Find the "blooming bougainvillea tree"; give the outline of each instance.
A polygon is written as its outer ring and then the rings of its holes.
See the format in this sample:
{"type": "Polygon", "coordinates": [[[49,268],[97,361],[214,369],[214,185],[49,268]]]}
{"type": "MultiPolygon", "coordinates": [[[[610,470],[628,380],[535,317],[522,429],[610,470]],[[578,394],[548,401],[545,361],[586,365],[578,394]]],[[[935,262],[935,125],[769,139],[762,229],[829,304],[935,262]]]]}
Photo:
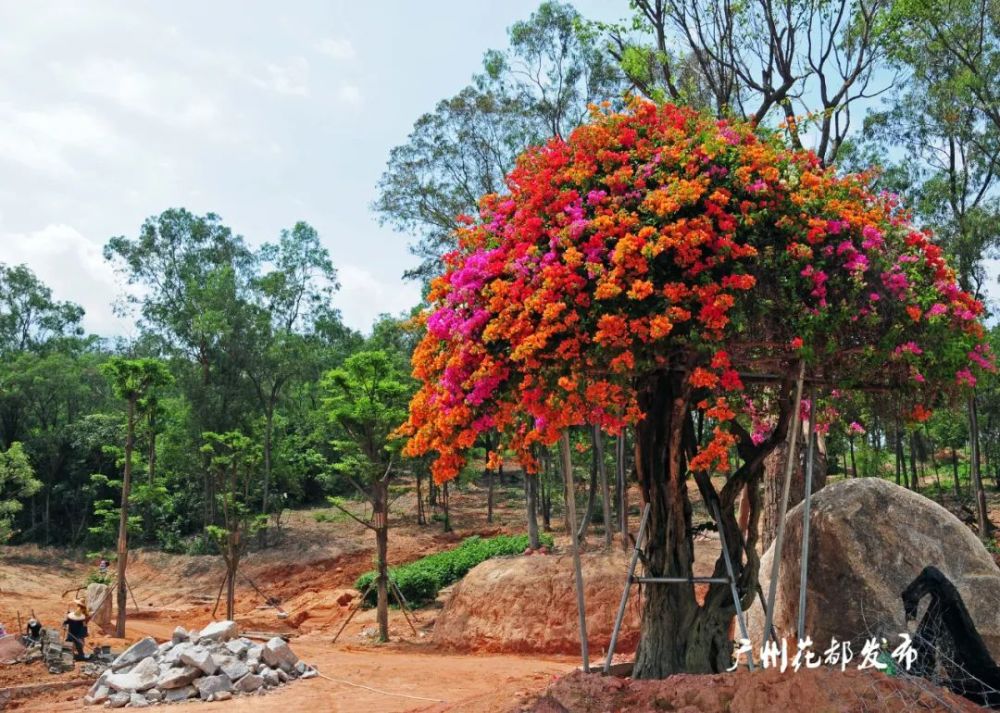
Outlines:
{"type": "MultiPolygon", "coordinates": [[[[756,495],[763,459],[785,438],[791,417],[793,383],[802,360],[809,378],[845,391],[858,386],[891,390],[905,402],[907,416],[922,420],[942,397],[974,382],[977,371],[992,364],[978,319],[983,307],[956,286],[954,274],[930,236],[913,228],[892,195],[872,195],[865,175],[839,176],[808,152],[789,150],[778,133],[712,119],[686,109],[635,102],[626,113],[595,112],[594,119],[569,137],[526,152],[508,179],[509,194],[483,197],[480,217],[463,219],[459,249],[446,257],[446,271],[431,284],[425,337],[414,354],[414,375],[422,382],[403,429],[409,455],[433,453],[436,480],[455,478],[478,434],[496,429],[529,473],[536,470],[536,445],[553,443],[571,426],[594,423],[611,434],[633,425],[640,486],[651,507],[647,567],[652,575],[687,577],[692,573],[691,509],[685,480],[692,475],[704,497],[719,503],[728,532],[737,532],[733,502],[748,484],[752,519],[745,548],[729,543],[746,604],[757,586],[756,532],[760,503],[756,495]]],[[[732,601],[725,585],[714,585],[698,599],[693,586],[652,587],[646,591],[636,675],[657,678],[677,671],[716,672],[730,665],[732,601]]]]}

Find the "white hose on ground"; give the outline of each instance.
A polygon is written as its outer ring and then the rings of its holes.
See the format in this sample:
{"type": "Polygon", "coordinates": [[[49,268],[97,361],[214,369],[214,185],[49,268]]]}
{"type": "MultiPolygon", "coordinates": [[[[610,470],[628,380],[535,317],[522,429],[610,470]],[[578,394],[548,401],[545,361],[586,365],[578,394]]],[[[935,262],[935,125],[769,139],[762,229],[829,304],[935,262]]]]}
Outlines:
{"type": "Polygon", "coordinates": [[[324,679],[337,683],[363,689],[384,695],[431,702],[447,703],[446,700],[430,698],[402,693],[395,693],[383,690],[341,679],[333,678],[322,673],[317,670],[317,676],[324,679]]]}

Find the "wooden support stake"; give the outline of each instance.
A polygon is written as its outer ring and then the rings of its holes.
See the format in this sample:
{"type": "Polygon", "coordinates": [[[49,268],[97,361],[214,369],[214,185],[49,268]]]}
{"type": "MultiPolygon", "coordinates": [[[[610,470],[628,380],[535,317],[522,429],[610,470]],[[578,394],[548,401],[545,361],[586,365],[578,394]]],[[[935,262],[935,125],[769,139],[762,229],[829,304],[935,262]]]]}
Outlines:
{"type": "Polygon", "coordinates": [[[769,592],[765,609],[764,644],[772,626],[775,599],[782,555],[782,550],[787,509],[790,492],[790,485],[796,458],[796,448],[798,441],[798,433],[801,428],[800,410],[805,372],[805,362],[800,360],[793,410],[790,420],[786,451],[786,463],[782,495],[778,516],[776,536],[774,542],[774,552],[769,592]]]}
{"type": "Polygon", "coordinates": [[[589,645],[587,635],[584,587],[579,549],[577,538],[577,528],[574,485],[573,480],[569,433],[567,429],[563,434],[561,442],[561,452],[563,464],[564,478],[567,494],[567,517],[569,521],[570,541],[575,571],[575,580],[579,621],[579,628],[581,643],[581,653],[583,661],[583,671],[589,673],[589,645]]]}
{"type": "Polygon", "coordinates": [[[365,599],[375,585],[377,579],[373,579],[363,593],[357,602],[353,607],[347,618],[342,625],[333,639],[331,643],[335,643],[343,631],[356,613],[361,607],[365,599]]]}

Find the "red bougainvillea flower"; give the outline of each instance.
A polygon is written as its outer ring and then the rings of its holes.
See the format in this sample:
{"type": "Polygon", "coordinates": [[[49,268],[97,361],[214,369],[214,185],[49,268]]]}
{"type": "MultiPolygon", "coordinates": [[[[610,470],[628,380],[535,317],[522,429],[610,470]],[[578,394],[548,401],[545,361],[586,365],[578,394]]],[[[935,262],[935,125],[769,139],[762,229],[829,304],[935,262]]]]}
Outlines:
{"type": "MultiPolygon", "coordinates": [[[[425,336],[414,353],[414,374],[422,383],[401,433],[407,437],[406,454],[434,453],[433,474],[439,482],[456,476],[478,434],[496,428],[529,471],[535,470],[534,445],[554,443],[567,426],[593,423],[612,434],[642,418],[635,387],[644,374],[681,369],[708,426],[688,469],[726,470],[738,421],[758,443],[771,428],[743,373],[778,370],[786,374],[803,357],[811,374],[842,387],[874,383],[897,392],[911,417],[922,420],[942,393],[975,385],[975,371],[992,367],[992,357],[983,345],[982,305],[957,286],[954,273],[929,234],[913,228],[892,195],[872,193],[867,175],[839,175],[808,152],[788,149],[779,134],[703,116],[691,110],[636,101],[624,114],[601,111],[569,137],[526,151],[507,180],[509,194],[482,198],[479,218],[466,220],[458,230],[459,248],[444,258],[445,271],[431,284],[425,336]]],[[[817,424],[828,423],[836,412],[817,408],[817,424]]]]}

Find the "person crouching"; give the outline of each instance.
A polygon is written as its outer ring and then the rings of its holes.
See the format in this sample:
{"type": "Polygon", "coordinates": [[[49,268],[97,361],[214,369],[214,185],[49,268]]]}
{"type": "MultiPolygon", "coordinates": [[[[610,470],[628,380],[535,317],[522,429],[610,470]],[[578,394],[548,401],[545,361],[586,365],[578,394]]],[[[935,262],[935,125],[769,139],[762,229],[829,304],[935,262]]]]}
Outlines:
{"type": "Polygon", "coordinates": [[[88,618],[85,603],[79,599],[75,599],[63,623],[63,627],[66,631],[66,641],[72,644],[74,648],[74,660],[86,660],[84,649],[85,641],[88,634],[87,623],[88,618]]]}

